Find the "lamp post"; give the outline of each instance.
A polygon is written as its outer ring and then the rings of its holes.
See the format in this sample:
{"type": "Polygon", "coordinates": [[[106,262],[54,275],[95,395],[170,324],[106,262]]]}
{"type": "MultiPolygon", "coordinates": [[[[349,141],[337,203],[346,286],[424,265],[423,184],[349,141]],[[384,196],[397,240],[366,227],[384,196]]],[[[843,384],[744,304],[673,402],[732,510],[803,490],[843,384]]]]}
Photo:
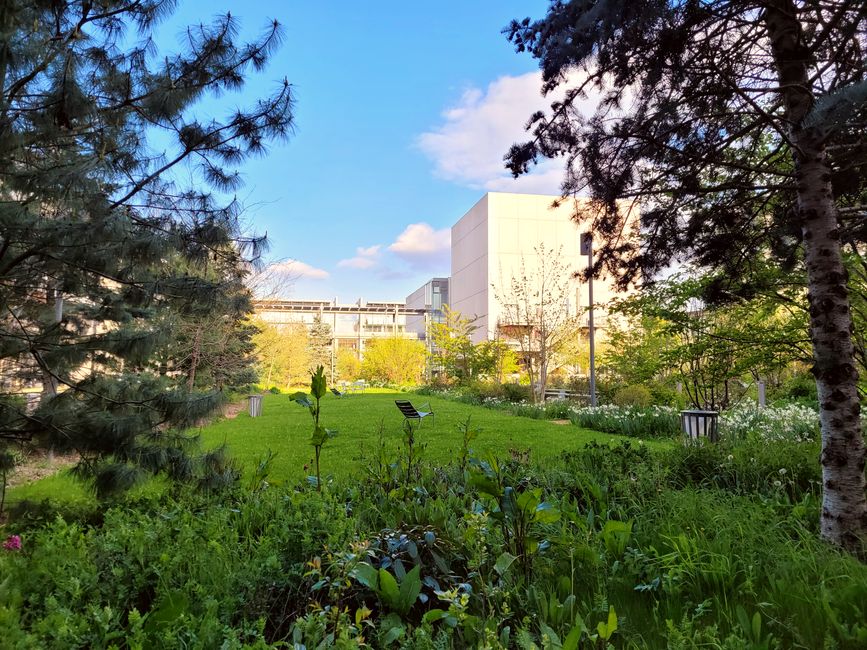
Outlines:
{"type": "Polygon", "coordinates": [[[580,255],[588,255],[588,296],[589,308],[588,321],[590,356],[590,377],[589,381],[590,401],[590,405],[594,407],[597,405],[595,369],[595,339],[593,293],[592,260],[592,233],[585,232],[580,234],[580,255]]]}

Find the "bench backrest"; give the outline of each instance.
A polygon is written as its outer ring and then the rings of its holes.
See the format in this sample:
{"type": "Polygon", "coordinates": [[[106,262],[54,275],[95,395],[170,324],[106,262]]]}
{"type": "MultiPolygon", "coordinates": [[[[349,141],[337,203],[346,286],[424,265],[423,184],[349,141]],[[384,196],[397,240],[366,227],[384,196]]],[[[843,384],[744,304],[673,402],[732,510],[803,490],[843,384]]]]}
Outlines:
{"type": "Polygon", "coordinates": [[[395,400],[396,405],[406,418],[420,418],[420,415],[416,408],[409,401],[405,400],[395,400]]]}

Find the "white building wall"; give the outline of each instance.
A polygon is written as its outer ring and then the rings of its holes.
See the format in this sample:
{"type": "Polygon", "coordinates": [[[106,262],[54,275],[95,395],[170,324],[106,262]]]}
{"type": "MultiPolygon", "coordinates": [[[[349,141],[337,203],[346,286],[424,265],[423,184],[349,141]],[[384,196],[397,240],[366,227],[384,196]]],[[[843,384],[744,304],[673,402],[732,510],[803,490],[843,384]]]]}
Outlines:
{"type": "Polygon", "coordinates": [[[486,194],[451,228],[451,264],[450,307],[468,317],[479,316],[477,335],[477,340],[484,340],[490,327],[488,317],[490,292],[489,287],[489,253],[488,201],[491,194],[486,194]]]}
{"type": "MultiPolygon", "coordinates": [[[[575,271],[586,267],[588,257],[579,255],[579,226],[571,219],[575,206],[574,200],[563,200],[557,208],[552,208],[555,196],[506,193],[487,193],[452,229],[452,264],[451,307],[466,316],[479,315],[476,343],[495,336],[497,323],[502,311],[497,295],[508,296],[512,276],[520,277],[522,260],[528,275],[535,275],[540,265],[539,246],[561,251],[561,259],[571,276],[575,271]]],[[[588,304],[588,289],[586,283],[570,279],[569,309],[572,316],[588,304]]],[[[594,280],[594,303],[604,305],[615,295],[611,284],[605,277],[594,280]]]]}

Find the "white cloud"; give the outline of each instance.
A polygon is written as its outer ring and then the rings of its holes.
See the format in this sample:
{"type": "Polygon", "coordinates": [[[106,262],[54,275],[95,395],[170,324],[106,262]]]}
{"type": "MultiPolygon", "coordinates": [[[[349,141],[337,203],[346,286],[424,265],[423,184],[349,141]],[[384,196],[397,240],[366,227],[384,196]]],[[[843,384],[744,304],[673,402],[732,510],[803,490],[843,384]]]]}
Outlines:
{"type": "MultiPolygon", "coordinates": [[[[548,111],[552,101],[562,98],[563,91],[556,91],[543,98],[541,94],[541,72],[533,72],[518,76],[503,76],[490,83],[484,91],[478,88],[471,88],[464,92],[457,104],[443,112],[444,123],[417,137],[417,145],[434,163],[436,176],[476,189],[553,194],[558,194],[563,175],[562,159],[544,160],[528,174],[514,180],[504,166],[503,158],[512,144],[528,140],[529,134],[523,129],[530,116],[538,110],[548,111]]],[[[592,113],[599,99],[592,96],[577,103],[577,108],[587,116],[592,113]]]]}
{"type": "Polygon", "coordinates": [[[304,279],[323,280],[329,278],[330,274],[326,270],[314,267],[304,262],[297,260],[288,260],[270,265],[265,270],[275,275],[283,275],[289,278],[296,279],[304,279]]]}
{"type": "Polygon", "coordinates": [[[427,223],[421,222],[408,225],[404,230],[387,249],[406,261],[413,267],[417,269],[424,269],[441,268],[447,266],[450,249],[450,228],[436,230],[427,223]]]}
{"type": "Polygon", "coordinates": [[[351,258],[340,260],[337,264],[338,267],[343,267],[359,269],[368,269],[376,265],[381,245],[375,245],[367,247],[356,247],[356,256],[351,258]]]}

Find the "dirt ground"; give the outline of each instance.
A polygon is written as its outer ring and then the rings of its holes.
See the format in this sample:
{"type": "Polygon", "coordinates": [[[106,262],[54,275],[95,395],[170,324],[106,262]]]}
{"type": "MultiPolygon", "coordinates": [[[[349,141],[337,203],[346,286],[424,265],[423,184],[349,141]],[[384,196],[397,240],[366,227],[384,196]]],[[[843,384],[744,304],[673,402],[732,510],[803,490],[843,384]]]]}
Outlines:
{"type": "MultiPolygon", "coordinates": [[[[78,462],[79,456],[75,453],[61,454],[39,449],[33,449],[25,452],[23,459],[15,468],[9,477],[7,484],[7,488],[28,484],[45,478],[73,465],[78,462]]],[[[248,402],[244,401],[225,405],[222,409],[221,418],[234,419],[241,412],[246,410],[248,402]]],[[[203,422],[202,426],[206,426],[209,422],[203,422]]]]}
{"type": "Polygon", "coordinates": [[[22,461],[15,467],[8,480],[8,487],[13,487],[30,483],[47,477],[78,462],[78,455],[74,453],[65,454],[53,453],[43,450],[32,450],[27,452],[22,461]]]}

